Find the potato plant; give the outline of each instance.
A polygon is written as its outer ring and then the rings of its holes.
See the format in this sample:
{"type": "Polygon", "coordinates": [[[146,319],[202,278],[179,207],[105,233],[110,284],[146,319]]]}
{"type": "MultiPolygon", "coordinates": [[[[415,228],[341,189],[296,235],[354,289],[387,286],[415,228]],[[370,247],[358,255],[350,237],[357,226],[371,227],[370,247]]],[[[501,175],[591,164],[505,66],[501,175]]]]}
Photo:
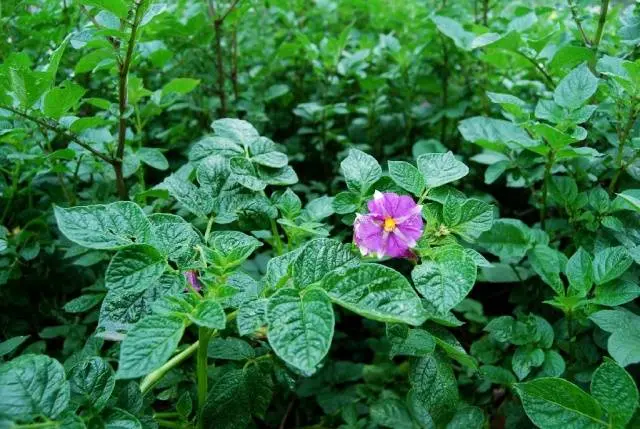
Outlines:
{"type": "Polygon", "coordinates": [[[315,428],[479,428],[639,428],[640,297],[640,4],[605,0],[529,1],[481,0],[333,1],[279,0],[44,0],[0,2],[0,428],[120,429],[315,428]]]}

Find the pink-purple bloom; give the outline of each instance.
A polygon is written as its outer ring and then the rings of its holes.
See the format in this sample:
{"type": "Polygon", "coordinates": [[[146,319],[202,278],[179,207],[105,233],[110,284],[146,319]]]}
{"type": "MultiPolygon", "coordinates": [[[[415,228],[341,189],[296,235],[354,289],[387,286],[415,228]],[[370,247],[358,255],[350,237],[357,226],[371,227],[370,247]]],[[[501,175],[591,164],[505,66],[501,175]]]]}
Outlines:
{"type": "Polygon", "coordinates": [[[202,286],[198,278],[197,273],[195,270],[190,270],[186,272],[185,271],[184,275],[186,279],[194,290],[199,292],[202,288],[202,286]]]}
{"type": "Polygon", "coordinates": [[[415,203],[411,197],[401,195],[391,192],[383,193],[376,191],[373,199],[368,202],[369,214],[357,214],[354,226],[354,240],[363,255],[375,254],[380,259],[386,256],[394,258],[409,257],[413,255],[410,249],[415,247],[423,232],[424,223],[421,214],[422,206],[415,203]]]}

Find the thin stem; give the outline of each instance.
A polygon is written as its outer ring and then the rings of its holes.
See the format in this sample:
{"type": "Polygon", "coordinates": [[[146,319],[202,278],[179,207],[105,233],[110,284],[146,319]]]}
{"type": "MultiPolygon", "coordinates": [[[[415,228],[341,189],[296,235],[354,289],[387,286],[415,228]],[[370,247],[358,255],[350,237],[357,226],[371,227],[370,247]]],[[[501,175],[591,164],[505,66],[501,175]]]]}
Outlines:
{"type": "Polygon", "coordinates": [[[4,109],[31,121],[43,127],[53,131],[72,141],[87,150],[100,159],[110,164],[113,164],[113,160],[106,155],[98,151],[86,143],[82,141],[76,136],[68,131],[61,128],[58,124],[53,124],[32,116],[26,113],[5,105],[0,105],[0,109],[4,109]]]}
{"type": "Polygon", "coordinates": [[[216,62],[217,68],[217,78],[218,94],[220,101],[220,113],[222,117],[225,117],[227,113],[227,103],[225,89],[225,72],[224,68],[222,46],[223,28],[223,21],[219,19],[216,19],[213,24],[215,37],[216,62]]]}
{"type": "Polygon", "coordinates": [[[123,161],[126,138],[127,119],[126,114],[127,104],[128,76],[136,43],[137,31],[142,18],[142,0],[134,1],[135,15],[131,28],[131,32],[127,46],[127,50],[124,59],[121,63],[119,69],[119,84],[118,86],[119,108],[118,142],[114,164],[117,188],[120,198],[124,200],[128,199],[128,194],[123,173],[123,161]]]}
{"type": "MultiPolygon", "coordinates": [[[[447,42],[441,33],[440,36],[442,45],[443,63],[442,68],[441,85],[442,89],[441,96],[441,101],[442,109],[446,110],[449,102],[448,98],[449,80],[449,56],[448,51],[447,42]]],[[[446,114],[442,116],[441,129],[441,133],[440,140],[442,144],[446,144],[445,140],[448,120],[446,114]]]]}
{"type": "Polygon", "coordinates": [[[198,350],[199,344],[198,340],[187,348],[172,358],[163,365],[145,377],[140,384],[140,389],[143,395],[147,393],[164,375],[189,357],[198,350]]]}
{"type": "Polygon", "coordinates": [[[550,150],[545,167],[544,174],[542,193],[542,199],[540,213],[540,218],[541,226],[544,231],[547,213],[547,201],[549,184],[551,176],[551,172],[553,165],[555,161],[555,152],[552,150],[550,150]]]}
{"type": "Polygon", "coordinates": [[[488,18],[489,4],[489,0],[483,0],[483,25],[486,27],[488,24],[488,18]]]}
{"type": "Polygon", "coordinates": [[[568,0],[569,9],[580,33],[583,42],[586,47],[590,47],[591,43],[585,33],[578,15],[577,8],[573,0],[568,0]]]}
{"type": "Polygon", "coordinates": [[[531,63],[543,76],[549,85],[551,89],[555,89],[555,84],[552,78],[536,60],[519,51],[516,51],[516,52],[531,63]]]}
{"type": "Polygon", "coordinates": [[[210,236],[212,228],[214,221],[215,215],[212,214],[208,221],[205,232],[204,237],[204,241],[205,245],[206,245],[210,236]]]}
{"type": "Polygon", "coordinates": [[[624,127],[619,136],[617,156],[616,155],[615,165],[617,166],[617,170],[614,175],[610,184],[609,189],[609,193],[611,194],[615,193],[618,180],[625,167],[623,163],[624,148],[628,139],[629,134],[635,122],[638,112],[634,107],[632,110],[624,127]]]}
{"type": "Polygon", "coordinates": [[[205,403],[208,390],[208,345],[213,332],[212,330],[204,327],[199,327],[199,344],[197,358],[197,383],[198,405],[198,419],[197,428],[202,429],[204,426],[204,420],[201,415],[205,403]]]}
{"type": "Polygon", "coordinates": [[[49,422],[36,423],[26,424],[22,424],[14,426],[16,429],[25,429],[30,428],[28,429],[45,428],[56,427],[60,426],[60,423],[55,421],[47,421],[49,422]]]}
{"type": "Polygon", "coordinates": [[[274,240],[274,245],[276,252],[277,255],[281,255],[283,251],[283,246],[279,233],[276,222],[274,219],[270,219],[270,221],[272,233],[274,240]]]}
{"type": "Polygon", "coordinates": [[[599,46],[603,33],[608,11],[609,0],[602,0],[601,3],[600,15],[598,23],[596,34],[594,39],[593,48],[597,56],[599,46]]]}
{"type": "Polygon", "coordinates": [[[178,412],[157,412],[153,414],[154,419],[157,418],[161,419],[164,418],[177,418],[181,416],[178,412]]]}
{"type": "Polygon", "coordinates": [[[234,102],[237,102],[239,96],[238,77],[238,53],[237,30],[237,25],[232,29],[231,48],[231,79],[234,97],[234,102]]]}
{"type": "Polygon", "coordinates": [[[154,419],[157,424],[161,427],[171,428],[180,429],[184,428],[184,424],[182,423],[175,422],[161,419],[154,419]]]}

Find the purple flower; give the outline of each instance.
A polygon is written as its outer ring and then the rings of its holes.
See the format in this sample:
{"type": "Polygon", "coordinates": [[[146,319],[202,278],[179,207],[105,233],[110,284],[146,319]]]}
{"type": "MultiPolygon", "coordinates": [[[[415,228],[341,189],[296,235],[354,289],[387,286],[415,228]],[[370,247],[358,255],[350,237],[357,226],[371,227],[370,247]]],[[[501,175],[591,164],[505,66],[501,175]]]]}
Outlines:
{"type": "Polygon", "coordinates": [[[376,254],[379,259],[385,256],[396,258],[403,257],[410,257],[413,253],[409,250],[414,248],[423,231],[423,221],[421,215],[422,206],[415,203],[411,197],[398,195],[392,192],[384,193],[378,191],[374,192],[374,199],[368,202],[369,214],[357,214],[354,226],[354,240],[363,255],[376,254]]]}
{"type": "Polygon", "coordinates": [[[194,270],[190,270],[186,272],[185,271],[184,275],[186,279],[190,284],[193,289],[199,292],[202,288],[201,284],[198,279],[197,272],[194,270]]]}

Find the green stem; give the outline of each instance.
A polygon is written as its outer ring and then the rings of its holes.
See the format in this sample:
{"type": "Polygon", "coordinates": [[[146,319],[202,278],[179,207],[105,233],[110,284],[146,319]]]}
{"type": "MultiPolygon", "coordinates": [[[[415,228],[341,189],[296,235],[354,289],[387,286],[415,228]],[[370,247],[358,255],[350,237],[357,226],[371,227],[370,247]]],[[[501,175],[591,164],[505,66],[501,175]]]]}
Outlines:
{"type": "Polygon", "coordinates": [[[177,412],[158,412],[153,414],[154,419],[157,418],[161,418],[159,419],[166,418],[175,418],[180,417],[180,414],[177,412]]]}
{"type": "Polygon", "coordinates": [[[147,393],[165,374],[185,360],[195,352],[198,350],[199,345],[199,341],[197,341],[175,356],[160,367],[145,377],[140,384],[140,389],[143,395],[147,393]]]}
{"type": "Polygon", "coordinates": [[[597,56],[599,45],[602,37],[608,11],[609,0],[601,0],[601,7],[600,14],[597,31],[594,39],[593,48],[596,55],[597,56]]]}
{"type": "Polygon", "coordinates": [[[578,15],[577,9],[575,4],[572,0],[568,0],[568,4],[570,9],[570,11],[579,31],[583,42],[586,47],[589,47],[591,44],[588,39],[588,38],[585,33],[578,15]]]}
{"type": "Polygon", "coordinates": [[[216,217],[212,214],[207,224],[204,236],[204,240],[205,244],[206,245],[210,236],[212,228],[214,221],[214,217],[216,217]]]}
{"type": "Polygon", "coordinates": [[[197,358],[197,382],[198,404],[198,419],[197,428],[202,429],[204,426],[204,420],[201,415],[205,403],[208,390],[208,344],[213,332],[211,329],[201,327],[199,330],[199,344],[197,358]]]}
{"type": "Polygon", "coordinates": [[[552,78],[536,60],[519,51],[516,51],[518,54],[530,62],[543,76],[551,89],[555,89],[555,83],[552,78]]]}
{"type": "Polygon", "coordinates": [[[273,235],[275,249],[277,255],[281,255],[283,252],[283,245],[280,237],[275,219],[270,219],[272,235],[273,235]]]}
{"type": "Polygon", "coordinates": [[[555,152],[552,150],[550,150],[545,167],[544,174],[542,193],[542,199],[540,212],[540,216],[541,226],[544,231],[545,225],[547,213],[547,201],[549,184],[551,176],[551,170],[555,161],[555,152]]]}
{"type": "Polygon", "coordinates": [[[14,426],[17,429],[23,429],[32,428],[30,429],[42,428],[59,427],[61,423],[54,421],[47,421],[49,422],[36,423],[26,424],[22,425],[22,424],[14,426]]]}
{"type": "Polygon", "coordinates": [[[180,429],[184,428],[184,424],[182,423],[159,419],[155,419],[155,422],[161,427],[171,428],[180,429]]]}
{"type": "Polygon", "coordinates": [[[624,128],[619,135],[618,148],[615,164],[617,166],[617,170],[613,177],[609,187],[609,193],[611,194],[615,193],[618,180],[621,174],[624,169],[623,161],[624,149],[630,132],[635,122],[637,114],[637,111],[633,108],[626,123],[624,128]]]}

